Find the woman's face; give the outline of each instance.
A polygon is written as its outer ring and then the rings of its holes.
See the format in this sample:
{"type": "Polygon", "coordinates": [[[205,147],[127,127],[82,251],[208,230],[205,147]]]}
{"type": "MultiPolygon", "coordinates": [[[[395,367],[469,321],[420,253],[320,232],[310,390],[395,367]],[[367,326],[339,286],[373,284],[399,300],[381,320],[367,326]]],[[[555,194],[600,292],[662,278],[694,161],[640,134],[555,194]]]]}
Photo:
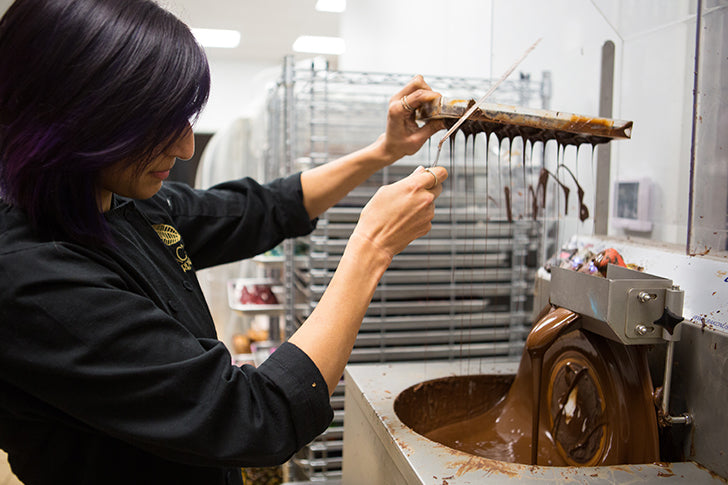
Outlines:
{"type": "Polygon", "coordinates": [[[160,154],[140,173],[136,164],[130,164],[122,161],[108,167],[101,171],[97,197],[97,201],[102,212],[107,212],[110,208],[113,194],[134,199],[148,199],[157,193],[161,187],[163,181],[168,177],[176,159],[187,160],[194,155],[194,137],[192,127],[188,128],[170,147],[160,154]]]}

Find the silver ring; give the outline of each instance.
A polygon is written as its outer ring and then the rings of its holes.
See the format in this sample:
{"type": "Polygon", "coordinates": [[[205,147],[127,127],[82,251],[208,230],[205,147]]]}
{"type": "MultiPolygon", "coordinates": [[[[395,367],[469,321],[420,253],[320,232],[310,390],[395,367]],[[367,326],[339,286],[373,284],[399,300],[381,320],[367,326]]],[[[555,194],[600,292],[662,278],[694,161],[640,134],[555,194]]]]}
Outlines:
{"type": "Polygon", "coordinates": [[[405,94],[401,99],[401,104],[404,109],[409,112],[413,112],[416,110],[415,109],[411,107],[407,101],[407,97],[405,94]]]}
{"type": "Polygon", "coordinates": [[[428,189],[428,190],[433,188],[438,185],[439,182],[437,177],[435,173],[429,168],[425,168],[424,170],[429,173],[434,177],[434,181],[433,185],[425,188],[428,189]]]}

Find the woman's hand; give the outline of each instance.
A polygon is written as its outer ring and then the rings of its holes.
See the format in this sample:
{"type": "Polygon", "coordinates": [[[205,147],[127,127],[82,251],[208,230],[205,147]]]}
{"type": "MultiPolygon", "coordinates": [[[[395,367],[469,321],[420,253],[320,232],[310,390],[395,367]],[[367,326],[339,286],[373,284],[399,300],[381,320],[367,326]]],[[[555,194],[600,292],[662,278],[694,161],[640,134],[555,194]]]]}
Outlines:
{"type": "Polygon", "coordinates": [[[289,340],[303,350],[316,365],[327,383],[329,392],[333,393],[349,358],[359,329],[380,279],[388,267],[394,255],[400,252],[413,240],[425,234],[430,230],[434,212],[434,201],[442,191],[442,183],[448,176],[445,167],[433,167],[429,169],[418,167],[411,175],[397,182],[379,189],[362,211],[360,218],[349,240],[336,270],[323,295],[311,314],[289,340]]]}
{"type": "Polygon", "coordinates": [[[331,162],[304,171],[301,176],[304,204],[309,215],[313,219],[338,202],[352,190],[370,177],[374,172],[394,162],[404,156],[416,153],[430,136],[444,127],[443,121],[431,121],[420,127],[415,120],[414,110],[425,102],[437,99],[440,95],[432,91],[421,76],[417,76],[389,100],[386,132],[370,145],[331,162]]]}
{"type": "Polygon", "coordinates": [[[390,98],[387,120],[386,131],[377,141],[382,151],[383,159],[389,164],[407,155],[414,155],[421,147],[434,133],[445,128],[444,123],[440,120],[431,120],[420,127],[415,120],[415,110],[425,103],[439,98],[440,94],[432,90],[421,75],[417,75],[399,92],[390,98]]]}
{"type": "Polygon", "coordinates": [[[420,166],[411,175],[393,184],[381,187],[363,209],[352,236],[364,239],[391,258],[400,252],[412,241],[430,232],[435,211],[434,202],[442,191],[442,183],[448,176],[447,169],[439,166],[426,169],[420,166]]]}

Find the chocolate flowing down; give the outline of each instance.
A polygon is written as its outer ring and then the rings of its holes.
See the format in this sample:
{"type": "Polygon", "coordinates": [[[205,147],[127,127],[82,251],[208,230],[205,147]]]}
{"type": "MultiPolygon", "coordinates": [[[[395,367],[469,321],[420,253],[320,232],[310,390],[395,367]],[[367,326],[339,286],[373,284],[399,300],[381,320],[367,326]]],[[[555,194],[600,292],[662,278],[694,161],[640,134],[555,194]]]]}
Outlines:
{"type": "MultiPolygon", "coordinates": [[[[578,321],[571,312],[556,309],[540,320],[529,335],[532,349],[543,350],[539,397],[538,450],[537,465],[570,466],[591,466],[659,462],[656,412],[652,399],[652,387],[645,346],[626,346],[592,333],[575,328],[578,321]]],[[[505,462],[530,464],[532,459],[532,432],[534,396],[532,359],[525,348],[516,376],[482,375],[453,377],[421,383],[402,392],[395,401],[395,411],[404,424],[432,440],[461,451],[505,462]]]]}
{"type": "MultiPolygon", "coordinates": [[[[560,151],[568,145],[580,146],[586,144],[591,145],[593,151],[598,144],[607,143],[616,139],[627,139],[631,137],[633,122],[581,115],[563,112],[512,106],[492,103],[485,103],[473,111],[457,128],[467,139],[482,132],[489,138],[494,134],[498,140],[521,138],[524,144],[541,142],[545,145],[549,140],[556,140],[560,151]]],[[[416,119],[420,121],[441,120],[448,131],[460,123],[460,119],[476,104],[476,100],[452,99],[441,98],[425,103],[416,110],[416,119]]],[[[547,178],[543,178],[543,172],[537,187],[524,188],[532,198],[531,203],[532,218],[536,221],[539,210],[538,198],[540,190],[542,199],[540,207],[545,208],[545,195],[547,178]]],[[[579,221],[584,222],[589,216],[589,210],[584,201],[585,192],[572,172],[562,162],[558,169],[564,168],[571,176],[576,184],[579,201],[579,221]]],[[[514,222],[511,187],[504,187],[507,217],[508,222],[514,222]]],[[[550,175],[565,191],[565,203],[564,214],[568,216],[568,187],[554,174],[550,175]]],[[[450,135],[451,150],[454,137],[450,135]]]]}
{"type": "Polygon", "coordinates": [[[531,359],[532,373],[532,415],[531,438],[531,457],[530,464],[537,465],[539,435],[538,431],[540,420],[543,356],[559,336],[574,328],[578,319],[578,314],[563,308],[556,308],[537,321],[526,340],[525,349],[531,359]]]}
{"type": "MultiPolygon", "coordinates": [[[[629,121],[615,120],[547,110],[543,110],[487,103],[476,109],[458,129],[466,135],[479,133],[494,134],[500,139],[520,137],[533,143],[555,140],[561,145],[601,144],[616,139],[630,138],[633,123],[629,121]]],[[[435,119],[443,120],[447,129],[453,127],[464,114],[475,104],[475,100],[466,100],[441,98],[422,105],[416,112],[417,119],[424,121],[435,119]]]]}

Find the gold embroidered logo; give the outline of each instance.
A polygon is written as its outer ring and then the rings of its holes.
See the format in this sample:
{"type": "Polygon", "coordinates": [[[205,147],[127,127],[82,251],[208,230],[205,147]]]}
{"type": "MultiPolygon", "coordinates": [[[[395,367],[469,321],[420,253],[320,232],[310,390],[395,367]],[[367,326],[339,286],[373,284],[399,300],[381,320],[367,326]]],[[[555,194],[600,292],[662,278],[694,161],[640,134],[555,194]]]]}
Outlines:
{"type": "Polygon", "coordinates": [[[174,227],[164,224],[159,224],[153,226],[153,227],[165,245],[170,246],[180,241],[181,241],[181,237],[174,227]]]}
{"type": "Polygon", "coordinates": [[[187,272],[192,269],[192,263],[184,248],[181,237],[177,230],[172,226],[165,224],[158,224],[152,226],[157,233],[163,243],[167,246],[175,246],[174,251],[175,256],[183,271],[187,272]]]}

